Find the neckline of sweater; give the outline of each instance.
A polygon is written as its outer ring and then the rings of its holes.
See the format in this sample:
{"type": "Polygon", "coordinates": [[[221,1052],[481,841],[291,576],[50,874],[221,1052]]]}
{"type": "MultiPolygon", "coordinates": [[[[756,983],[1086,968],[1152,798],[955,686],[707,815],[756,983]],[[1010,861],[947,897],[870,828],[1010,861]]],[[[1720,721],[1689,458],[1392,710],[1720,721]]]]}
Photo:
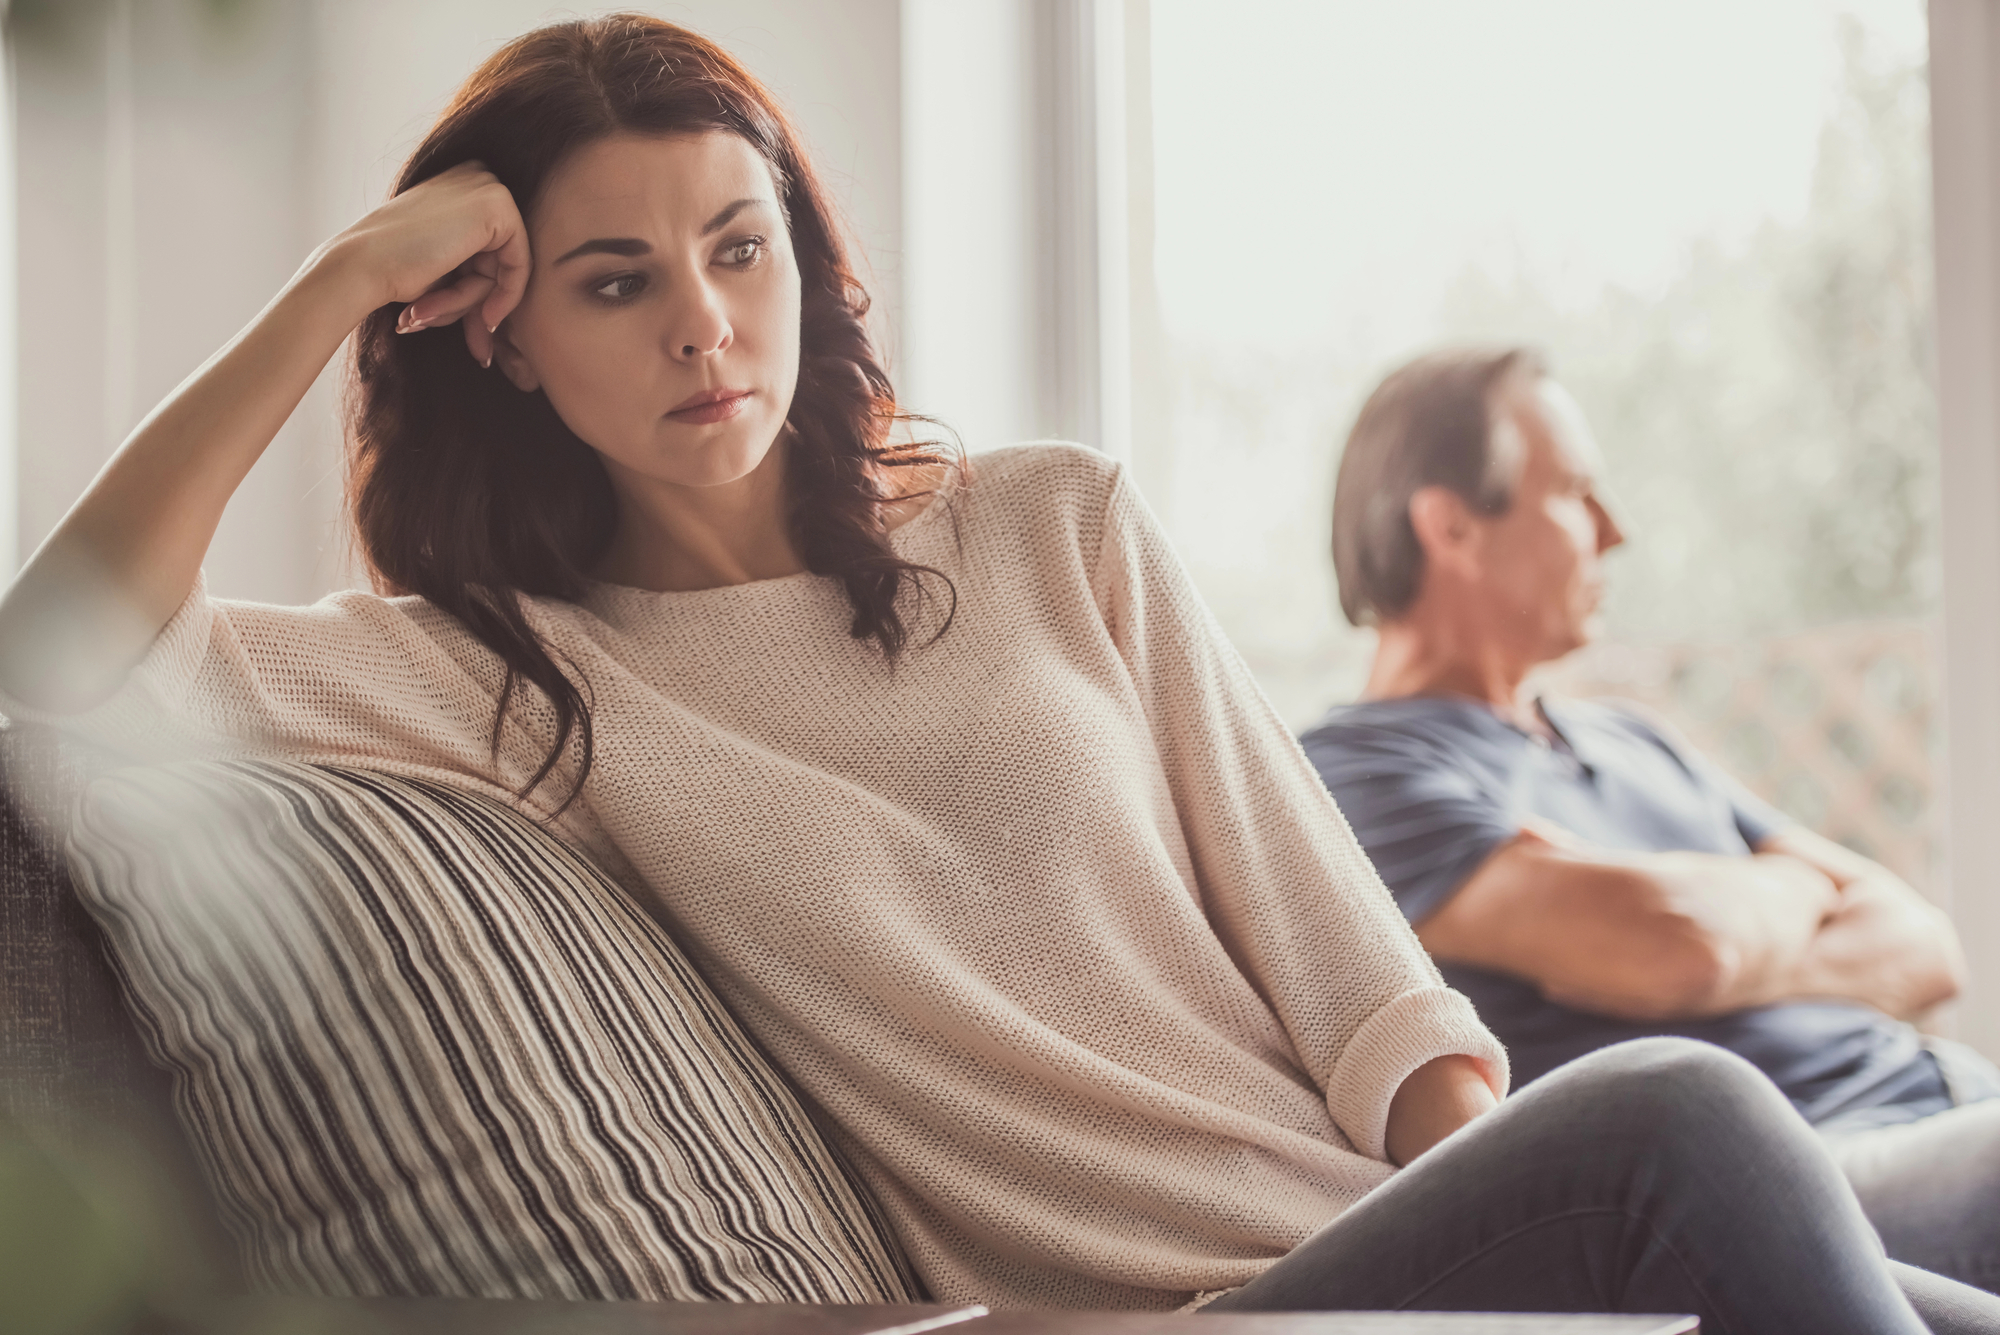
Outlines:
{"type": "MultiPolygon", "coordinates": [[[[601,581],[590,581],[581,601],[584,606],[615,604],[658,606],[666,602],[685,607],[704,602],[723,602],[796,588],[810,588],[825,577],[807,570],[792,574],[695,590],[652,590],[601,581]]],[[[949,509],[959,488],[961,468],[954,466],[921,511],[889,532],[890,543],[899,550],[934,523],[940,512],[949,509]]]]}

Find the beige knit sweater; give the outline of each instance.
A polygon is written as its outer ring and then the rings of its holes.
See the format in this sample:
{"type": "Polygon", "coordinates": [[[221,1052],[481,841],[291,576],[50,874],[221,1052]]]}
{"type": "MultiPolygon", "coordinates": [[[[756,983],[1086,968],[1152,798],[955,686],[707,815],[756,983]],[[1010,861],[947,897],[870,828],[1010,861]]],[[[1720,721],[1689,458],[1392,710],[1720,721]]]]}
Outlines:
{"type": "MultiPolygon", "coordinates": [[[[1439,1054],[1472,1054],[1504,1088],[1505,1054],[1460,995],[1444,987],[1312,770],[1215,625],[1117,465],[1077,446],[1031,445],[988,454],[893,538],[903,555],[948,573],[958,593],[950,632],[891,667],[847,632],[849,613],[835,581],[804,575],[684,594],[598,586],[582,605],[537,601],[534,624],[589,677],[599,751],[582,799],[560,825],[661,912],[731,1006],[823,1113],[939,1298],[1011,1306],[1174,1308],[1195,1292],[1242,1284],[1393,1174],[1383,1150],[1387,1104],[1407,1073],[1439,1054]]],[[[531,773],[551,736],[543,713],[508,727],[497,774],[486,746],[500,674],[492,655],[429,603],[344,592],[305,609],[210,601],[198,587],[117,699],[63,726],[139,759],[248,753],[367,765],[505,790],[531,773]]]]}

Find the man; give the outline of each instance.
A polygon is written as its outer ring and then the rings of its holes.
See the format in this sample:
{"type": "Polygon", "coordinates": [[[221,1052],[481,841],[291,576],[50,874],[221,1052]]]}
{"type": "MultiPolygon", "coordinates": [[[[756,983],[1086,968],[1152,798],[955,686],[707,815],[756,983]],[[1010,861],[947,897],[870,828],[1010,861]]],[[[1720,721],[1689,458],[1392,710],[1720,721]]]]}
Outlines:
{"type": "Polygon", "coordinates": [[[1525,350],[1426,356],[1389,376],[1362,408],[1338,470],[1332,540],[1344,612],[1380,631],[1365,700],[1335,709],[1302,743],[1424,944],[1510,1050],[1518,1085],[1590,1050],[1639,1035],[1681,1034],[1730,1048],[1760,1067],[1823,1134],[1895,1258],[2000,1290],[2000,1073],[1967,1048],[1922,1037],[1906,1022],[1957,993],[1964,964],[1950,921],[1885,868],[1801,828],[1751,795],[1652,719],[1612,704],[1535,697],[1523,689],[1530,670],[1588,642],[1601,594],[1601,557],[1624,539],[1599,490],[1597,450],[1579,408],[1525,350]]]}

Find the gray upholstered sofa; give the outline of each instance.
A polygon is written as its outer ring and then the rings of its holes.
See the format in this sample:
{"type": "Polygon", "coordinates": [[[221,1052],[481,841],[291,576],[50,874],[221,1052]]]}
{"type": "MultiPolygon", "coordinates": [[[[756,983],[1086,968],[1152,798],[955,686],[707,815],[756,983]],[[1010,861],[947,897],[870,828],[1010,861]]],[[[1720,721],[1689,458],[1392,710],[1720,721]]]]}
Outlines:
{"type": "MultiPolygon", "coordinates": [[[[234,1291],[243,1285],[237,1260],[193,1153],[172,1111],[168,1075],[150,1061],[125,1006],[99,930],[73,894],[56,823],[84,782],[76,762],[46,732],[0,725],[0,1147],[88,1177],[124,1217],[112,1222],[140,1238],[148,1274],[132,1273],[130,1256],[107,1261],[121,1272],[79,1277],[85,1284],[166,1286],[176,1295],[234,1291]]],[[[0,1206],[34,1213],[47,1203],[15,1195],[0,1206]]],[[[30,1219],[27,1226],[61,1228],[61,1219],[30,1219]]],[[[55,1249],[75,1245],[75,1239],[48,1239],[55,1249]]],[[[120,1294],[82,1295],[116,1303],[120,1294]]]]}

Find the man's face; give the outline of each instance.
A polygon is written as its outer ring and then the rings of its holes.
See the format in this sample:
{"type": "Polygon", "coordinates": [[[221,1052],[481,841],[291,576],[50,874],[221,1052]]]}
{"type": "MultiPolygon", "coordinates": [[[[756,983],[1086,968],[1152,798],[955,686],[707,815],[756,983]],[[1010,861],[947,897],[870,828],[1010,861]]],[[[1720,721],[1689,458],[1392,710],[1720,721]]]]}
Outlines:
{"type": "Polygon", "coordinates": [[[1599,453],[1579,406],[1554,380],[1538,376],[1510,386],[1496,408],[1494,448],[1504,456],[1511,454],[1523,461],[1511,508],[1504,515],[1479,519],[1477,566],[1484,601],[1495,617],[1488,625],[1528,662],[1548,661],[1573,651],[1594,637],[1603,588],[1601,555],[1622,542],[1624,536],[1599,496],[1599,453]]]}

